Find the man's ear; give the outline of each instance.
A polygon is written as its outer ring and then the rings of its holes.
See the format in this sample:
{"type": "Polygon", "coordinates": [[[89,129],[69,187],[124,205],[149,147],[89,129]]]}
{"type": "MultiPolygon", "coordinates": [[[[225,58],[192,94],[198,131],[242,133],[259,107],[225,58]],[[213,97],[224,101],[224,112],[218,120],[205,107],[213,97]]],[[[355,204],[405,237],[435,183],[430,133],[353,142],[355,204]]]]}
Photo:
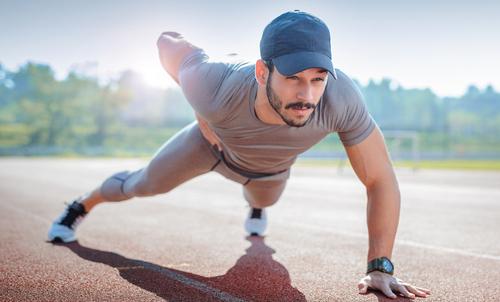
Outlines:
{"type": "Polygon", "coordinates": [[[255,77],[258,84],[262,86],[266,85],[267,81],[267,77],[269,76],[269,71],[266,65],[262,59],[260,59],[256,61],[255,68],[255,77]]]}

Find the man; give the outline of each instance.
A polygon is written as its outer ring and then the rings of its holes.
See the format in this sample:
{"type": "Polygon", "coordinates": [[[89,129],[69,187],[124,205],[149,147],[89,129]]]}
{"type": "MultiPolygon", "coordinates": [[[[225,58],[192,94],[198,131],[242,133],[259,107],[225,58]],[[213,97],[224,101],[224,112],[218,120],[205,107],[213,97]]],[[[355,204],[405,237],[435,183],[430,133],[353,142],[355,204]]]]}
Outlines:
{"type": "Polygon", "coordinates": [[[344,145],[355,172],[367,189],[368,201],[367,219],[369,234],[368,266],[367,274],[358,285],[360,293],[366,293],[368,288],[378,289],[389,297],[396,298],[395,291],[407,297],[426,296],[431,292],[403,282],[392,276],[394,268],[390,261],[399,217],[400,195],[396,178],[380,131],[367,111],[361,95],[352,80],[333,66],[331,56],[330,33],[323,21],[305,12],[293,11],[280,15],[265,28],[260,44],[261,57],[255,65],[218,63],[210,62],[203,50],[189,43],[178,33],[166,32],[161,35],[157,43],[162,66],[181,87],[187,99],[195,110],[198,121],[187,126],[163,145],[145,168],[133,172],[125,171],[114,174],[92,192],[75,200],[53,224],[49,232],[49,240],[75,241],[75,227],[96,204],[106,201],[120,201],[140,196],[149,196],[167,192],[188,180],[210,171],[215,171],[243,185],[243,195],[251,207],[245,223],[246,232],[255,235],[263,235],[267,224],[266,208],[277,202],[284,189],[293,163],[298,155],[311,147],[331,132],[337,132],[344,145]]]}

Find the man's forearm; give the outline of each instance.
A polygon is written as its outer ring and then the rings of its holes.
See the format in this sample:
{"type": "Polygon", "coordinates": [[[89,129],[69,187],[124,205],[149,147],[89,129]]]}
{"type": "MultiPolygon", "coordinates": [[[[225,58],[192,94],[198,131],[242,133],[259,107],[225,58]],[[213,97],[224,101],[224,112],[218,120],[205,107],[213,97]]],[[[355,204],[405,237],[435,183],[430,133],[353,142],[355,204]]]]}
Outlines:
{"type": "Polygon", "coordinates": [[[389,179],[375,183],[367,189],[368,200],[367,207],[367,221],[369,237],[369,242],[368,261],[383,256],[391,258],[399,220],[400,206],[400,194],[396,178],[394,176],[389,179]]]}

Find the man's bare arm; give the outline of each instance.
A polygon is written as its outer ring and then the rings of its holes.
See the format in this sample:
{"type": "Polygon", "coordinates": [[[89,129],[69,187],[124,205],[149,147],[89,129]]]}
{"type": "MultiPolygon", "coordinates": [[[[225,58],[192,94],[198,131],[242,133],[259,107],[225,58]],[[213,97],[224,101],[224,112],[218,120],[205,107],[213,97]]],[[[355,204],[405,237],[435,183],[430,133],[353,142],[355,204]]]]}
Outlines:
{"type": "MultiPolygon", "coordinates": [[[[186,41],[179,33],[173,32],[164,32],[159,36],[157,43],[160,60],[163,67],[172,78],[179,84],[179,70],[180,66],[186,57],[199,48],[186,41]]],[[[213,130],[210,127],[207,121],[201,117],[197,112],[196,117],[202,134],[212,145],[216,145],[221,150],[220,140],[213,130]]]]}
{"type": "Polygon", "coordinates": [[[199,48],[186,41],[182,35],[178,33],[174,32],[163,32],[160,36],[157,41],[157,45],[159,53],[160,60],[163,67],[172,78],[179,84],[179,77],[178,77],[180,65],[184,60],[186,56],[190,54],[195,50],[199,50],[199,48]]]}
{"type": "Polygon", "coordinates": [[[369,242],[368,261],[383,256],[391,258],[396,233],[399,220],[400,202],[400,194],[397,181],[384,141],[383,137],[378,127],[375,127],[371,134],[362,142],[353,146],[345,147],[352,166],[358,177],[365,186],[367,190],[368,203],[367,206],[367,220],[369,235],[369,242]]]}
{"type": "MultiPolygon", "coordinates": [[[[367,219],[369,238],[369,249],[367,259],[369,261],[375,258],[384,257],[391,258],[399,220],[400,206],[400,193],[397,181],[385,144],[380,128],[375,127],[371,134],[362,142],[353,146],[346,147],[347,154],[355,172],[366,188],[368,197],[367,210],[367,219]]],[[[365,294],[369,288],[380,290],[388,297],[397,298],[394,292],[398,292],[409,298],[424,297],[430,294],[429,290],[411,285],[391,275],[377,271],[373,271],[359,281],[358,288],[360,293],[365,294]]]]}

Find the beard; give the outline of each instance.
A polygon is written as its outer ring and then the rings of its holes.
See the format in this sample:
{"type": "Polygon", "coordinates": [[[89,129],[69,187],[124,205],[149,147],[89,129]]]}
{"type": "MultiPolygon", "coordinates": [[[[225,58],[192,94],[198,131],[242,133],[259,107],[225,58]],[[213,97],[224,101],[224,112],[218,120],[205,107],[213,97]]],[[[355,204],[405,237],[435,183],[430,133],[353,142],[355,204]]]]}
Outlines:
{"type": "Polygon", "coordinates": [[[271,75],[270,73],[267,80],[266,89],[266,94],[269,102],[271,106],[274,110],[287,125],[293,127],[302,127],[312,118],[312,112],[309,116],[305,121],[294,119],[286,114],[286,110],[295,109],[302,109],[306,108],[308,109],[312,108],[314,112],[316,105],[312,103],[306,103],[298,101],[299,102],[294,102],[287,104],[283,109],[283,103],[279,97],[274,91],[271,86],[271,75]]]}

